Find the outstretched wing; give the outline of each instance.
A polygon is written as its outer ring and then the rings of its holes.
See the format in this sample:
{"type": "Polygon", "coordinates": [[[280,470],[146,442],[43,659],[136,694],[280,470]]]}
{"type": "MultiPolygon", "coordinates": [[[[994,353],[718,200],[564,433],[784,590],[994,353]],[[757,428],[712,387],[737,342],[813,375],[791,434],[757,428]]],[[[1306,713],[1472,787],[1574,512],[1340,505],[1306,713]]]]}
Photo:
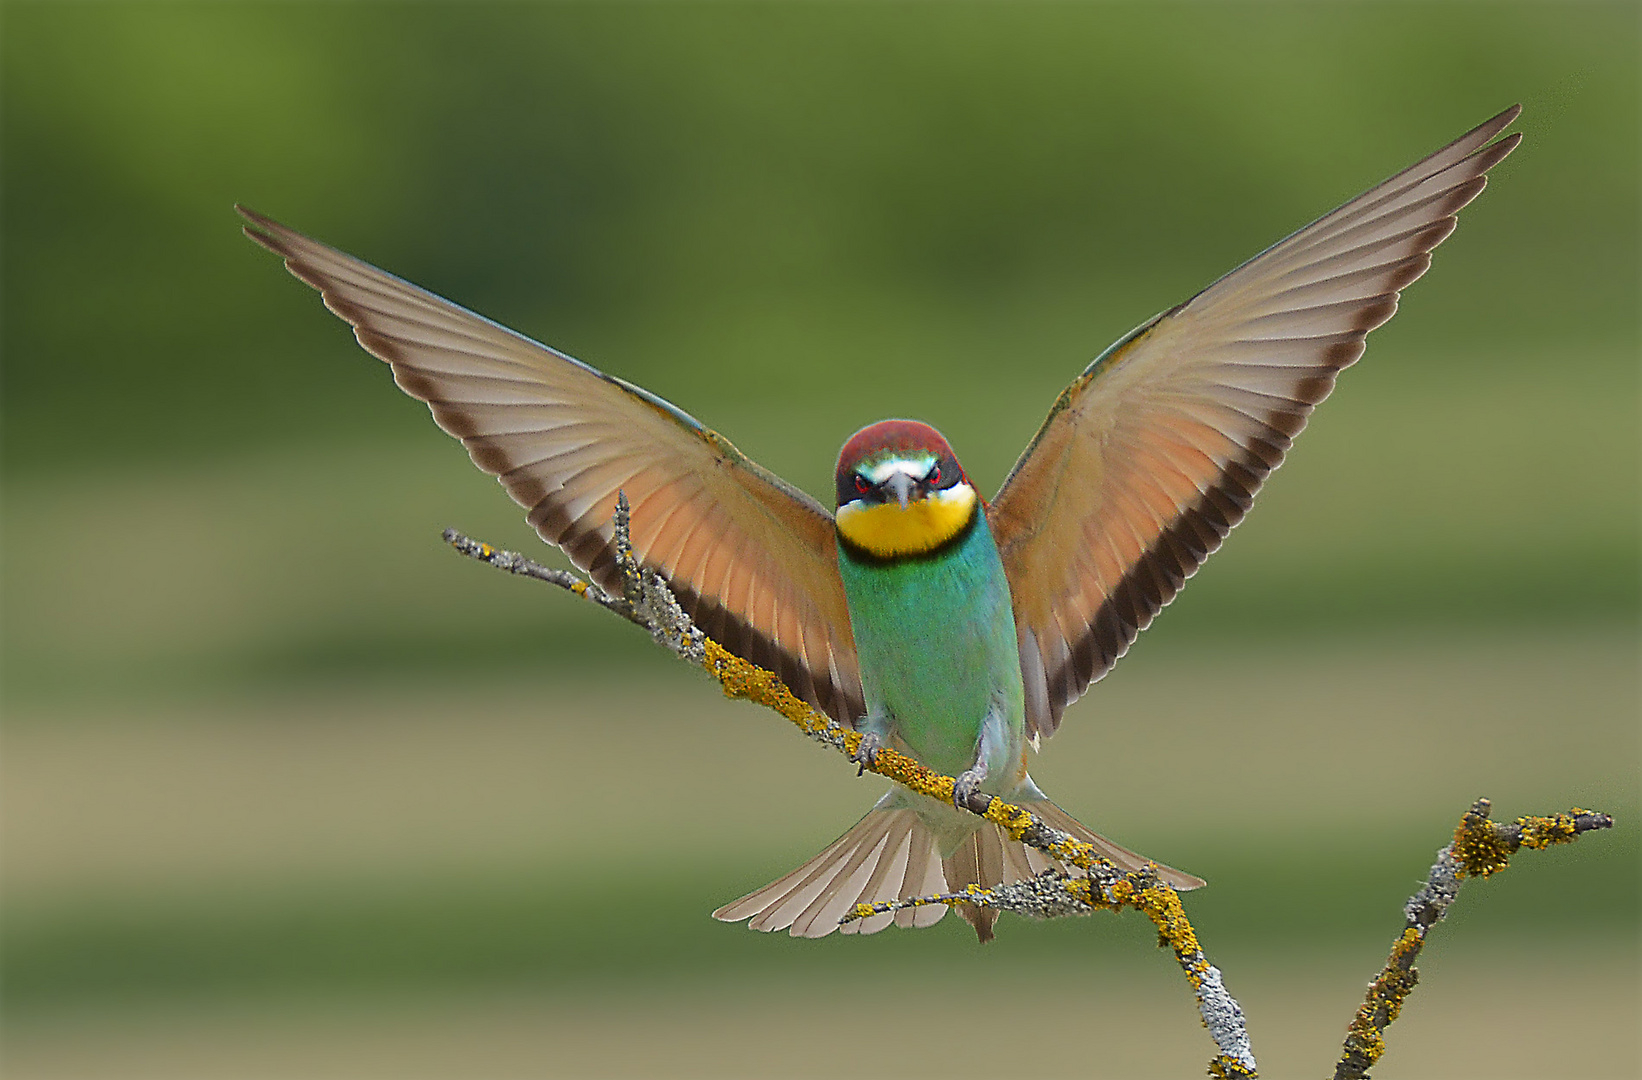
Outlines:
{"type": "Polygon", "coordinates": [[[1520,113],[1515,106],[1267,250],[1181,305],[1133,332],[1097,358],[1061,396],[990,506],[990,519],[1013,591],[1031,734],[1052,734],[1065,707],[1103,675],[1243,517],[1266,476],[1278,466],[1312,410],[1332,389],[1338,372],[1360,357],[1366,334],[1393,315],[1402,289],[1426,272],[1432,251],[1456,226],[1454,214],[1484,190],[1487,172],[1515,148],[1521,135],[1490,142],[1520,113]]]}
{"type": "Polygon", "coordinates": [[[320,291],[328,308],[353,325],[361,346],[390,365],[400,389],[427,403],[438,425],[462,441],[476,465],[498,478],[544,540],[559,547],[602,587],[619,590],[610,523],[619,490],[628,495],[633,548],[644,563],[662,573],[699,626],[736,655],[779,673],[791,689],[845,724],[864,712],[846,601],[837,567],[833,520],[820,504],[744,457],[730,442],[665,401],[242,207],[247,236],[283,257],[290,272],[320,291]]]}

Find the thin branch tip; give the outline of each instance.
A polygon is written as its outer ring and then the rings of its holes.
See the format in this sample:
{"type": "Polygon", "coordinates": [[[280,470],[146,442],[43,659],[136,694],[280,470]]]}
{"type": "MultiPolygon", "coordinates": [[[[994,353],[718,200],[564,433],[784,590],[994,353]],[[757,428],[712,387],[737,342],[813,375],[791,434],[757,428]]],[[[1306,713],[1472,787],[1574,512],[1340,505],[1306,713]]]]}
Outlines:
{"type": "Polygon", "coordinates": [[[1367,1080],[1369,1070],[1385,1052],[1384,1031],[1399,1016],[1401,1009],[1420,977],[1414,964],[1431,929],[1445,917],[1467,877],[1486,877],[1505,869],[1511,857],[1522,848],[1539,849],[1572,841],[1586,832],[1613,827],[1611,815],[1577,808],[1551,816],[1521,817],[1506,823],[1491,821],[1491,802],[1484,797],[1475,801],[1456,827],[1452,842],[1440,850],[1421,888],[1404,904],[1405,924],[1378,976],[1370,985],[1364,1002],[1351,1022],[1333,1080],[1367,1080]]]}
{"type": "Polygon", "coordinates": [[[442,539],[459,553],[506,572],[555,585],[616,613],[634,622],[639,622],[624,601],[611,597],[597,585],[582,579],[571,573],[540,564],[519,553],[497,548],[487,543],[472,539],[454,528],[445,528],[442,533],[442,539]]]}

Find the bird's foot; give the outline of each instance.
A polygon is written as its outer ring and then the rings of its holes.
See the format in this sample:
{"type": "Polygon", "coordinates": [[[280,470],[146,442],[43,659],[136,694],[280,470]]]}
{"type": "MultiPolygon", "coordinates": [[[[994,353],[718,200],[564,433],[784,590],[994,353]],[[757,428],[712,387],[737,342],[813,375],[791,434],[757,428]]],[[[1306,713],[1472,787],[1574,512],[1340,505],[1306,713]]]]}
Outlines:
{"type": "Polygon", "coordinates": [[[955,781],[953,791],[953,803],[959,809],[965,809],[968,799],[977,792],[987,776],[987,769],[981,765],[977,765],[958,776],[955,781]]]}
{"type": "Polygon", "coordinates": [[[855,752],[850,755],[850,759],[859,765],[858,776],[863,775],[868,766],[876,766],[877,760],[883,741],[879,734],[872,732],[868,732],[863,734],[855,752]]]}

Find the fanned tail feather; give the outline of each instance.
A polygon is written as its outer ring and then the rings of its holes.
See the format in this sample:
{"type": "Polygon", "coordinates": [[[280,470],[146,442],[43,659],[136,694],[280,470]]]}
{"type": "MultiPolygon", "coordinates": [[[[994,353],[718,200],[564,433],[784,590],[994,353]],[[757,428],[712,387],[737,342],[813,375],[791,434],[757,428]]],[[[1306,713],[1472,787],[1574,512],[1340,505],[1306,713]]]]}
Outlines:
{"type": "Polygon", "coordinates": [[[713,912],[713,917],[729,923],[749,918],[749,928],[764,931],[788,930],[792,936],[818,938],[840,929],[846,933],[875,933],[893,923],[908,928],[932,925],[946,914],[945,906],[935,905],[872,916],[840,926],[838,921],[858,903],[871,903],[936,894],[946,890],[934,835],[911,808],[874,808],[857,824],[819,854],[785,876],[713,912]]]}
{"type": "MultiPolygon", "coordinates": [[[[1012,840],[996,825],[986,821],[943,859],[936,835],[913,808],[880,804],[831,845],[789,874],[713,912],[713,917],[726,922],[749,920],[749,928],[769,932],[786,929],[794,937],[820,938],[834,932],[872,934],[894,924],[907,929],[931,926],[946,914],[946,905],[932,905],[882,913],[839,926],[840,921],[854,906],[958,891],[973,883],[985,888],[1033,877],[1049,868],[1066,869],[1061,862],[1012,840]]],[[[1096,834],[1048,800],[1023,802],[1049,825],[1090,844],[1120,869],[1135,870],[1150,861],[1096,834]]],[[[964,904],[956,908],[984,942],[992,939],[998,909],[964,904]]],[[[1158,866],[1161,878],[1181,892],[1202,886],[1203,880],[1168,867],[1158,866]]]]}
{"type": "MultiPolygon", "coordinates": [[[[1179,892],[1195,890],[1207,884],[1203,879],[1154,861],[1121,846],[1091,830],[1049,799],[1021,802],[1024,808],[1036,814],[1050,827],[1069,833],[1076,838],[1092,845],[1100,855],[1125,872],[1137,870],[1149,863],[1156,865],[1160,879],[1179,892]]],[[[1028,859],[1043,860],[1043,865],[1061,865],[1033,849],[1021,847],[1028,859]]]]}

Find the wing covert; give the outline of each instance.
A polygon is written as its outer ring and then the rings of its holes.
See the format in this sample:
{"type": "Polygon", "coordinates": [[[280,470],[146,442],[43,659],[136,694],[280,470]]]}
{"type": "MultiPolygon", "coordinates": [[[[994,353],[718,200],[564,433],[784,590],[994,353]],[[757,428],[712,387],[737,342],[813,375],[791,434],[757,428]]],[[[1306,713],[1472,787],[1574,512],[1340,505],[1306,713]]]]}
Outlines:
{"type": "Polygon", "coordinates": [[[727,440],[657,396],[591,367],[240,206],[248,237],[281,256],[292,274],[320,291],[327,307],[353,326],[361,346],[390,365],[399,388],[426,403],[440,427],[463,442],[475,464],[500,481],[544,541],[559,547],[603,588],[619,589],[610,525],[618,490],[630,499],[633,548],[644,563],[662,573],[699,626],[733,653],[778,673],[792,690],[846,725],[864,713],[846,602],[837,569],[833,520],[819,503],[749,460],[727,440]]]}
{"type": "Polygon", "coordinates": [[[1279,242],[1182,304],[1135,330],[1100,355],[1059,398],[988,509],[1011,585],[1027,694],[1027,724],[1033,737],[1054,733],[1064,709],[1107,671],[1244,516],[1267,475],[1278,466],[1311,412],[1331,392],[1338,372],[1360,358],[1367,333],[1394,315],[1401,291],[1429,268],[1431,251],[1455,229],[1455,213],[1484,190],[1487,172],[1517,146],[1520,134],[1491,142],[1521,111],[1513,106],[1447,146],[1279,242]]]}

